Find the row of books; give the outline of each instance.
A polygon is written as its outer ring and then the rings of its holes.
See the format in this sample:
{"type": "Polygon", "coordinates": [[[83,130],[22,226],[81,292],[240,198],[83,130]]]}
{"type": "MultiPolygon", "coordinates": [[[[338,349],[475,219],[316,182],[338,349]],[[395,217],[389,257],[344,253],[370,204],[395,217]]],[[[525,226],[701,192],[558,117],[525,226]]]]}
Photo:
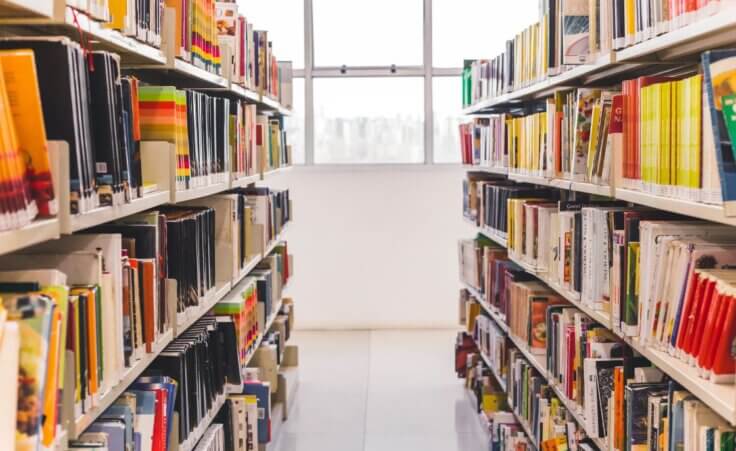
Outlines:
{"type": "MultiPolygon", "coordinates": [[[[634,449],[638,446],[653,450],[688,449],[706,449],[717,441],[722,444],[712,449],[733,449],[734,428],[703,403],[671,381],[645,359],[637,356],[615,335],[569,304],[547,302],[547,308],[530,313],[527,328],[537,335],[529,340],[519,337],[510,323],[509,328],[512,340],[507,340],[494,320],[485,316],[473,305],[478,300],[466,297],[466,315],[477,315],[473,321],[473,342],[486,358],[472,362],[477,365],[491,364],[489,376],[501,377],[517,413],[525,419],[536,443],[546,444],[551,438],[568,445],[577,442],[580,447],[586,435],[598,445],[603,442],[610,449],[634,449]],[[539,428],[534,427],[539,418],[563,412],[552,428],[541,423],[539,428]],[[584,430],[585,436],[571,420],[565,418],[564,409],[570,409],[584,430]],[[530,364],[529,357],[538,361],[540,347],[546,362],[530,364]],[[489,348],[504,352],[501,357],[487,352],[489,348]],[[529,391],[539,394],[530,399],[529,391]],[[546,395],[552,404],[543,402],[546,395]]],[[[538,289],[516,294],[514,303],[538,303],[539,296],[555,297],[551,290],[538,289]]]]}
{"type": "Polygon", "coordinates": [[[596,448],[586,436],[581,426],[577,424],[564,405],[549,386],[544,376],[539,374],[524,358],[518,350],[512,347],[507,350],[503,357],[512,374],[502,378],[503,385],[499,385],[498,372],[487,365],[487,358],[482,357],[483,353],[476,344],[479,336],[483,335],[480,323],[482,318],[478,316],[475,336],[463,332],[459,333],[456,342],[456,367],[459,377],[465,378],[467,387],[474,395],[475,409],[484,419],[490,438],[489,449],[506,451],[519,450],[562,450],[569,449],[592,450],[596,448]]]}
{"type": "MultiPolygon", "coordinates": [[[[272,43],[268,38],[267,31],[257,30],[243,15],[238,13],[238,6],[236,2],[215,2],[215,11],[218,35],[218,42],[221,49],[228,49],[231,56],[231,68],[230,79],[234,82],[247,88],[255,90],[276,100],[285,107],[290,109],[293,104],[293,70],[291,61],[278,61],[273,52],[272,43]]],[[[186,54],[186,49],[182,48],[182,54],[186,54]]]]}
{"type": "MultiPolygon", "coordinates": [[[[276,379],[271,383],[270,368],[263,357],[258,361],[254,358],[248,368],[241,368],[241,360],[237,355],[240,342],[237,325],[229,315],[222,316],[216,313],[202,318],[165,348],[140,377],[75,440],[70,441],[69,449],[174,449],[183,443],[190,443],[190,450],[221,450],[254,451],[270,441],[271,397],[279,390],[276,379]],[[201,435],[194,435],[206,422],[212,422],[201,435]]],[[[269,318],[277,315],[282,328],[265,335],[258,351],[264,355],[273,348],[281,351],[273,353],[278,366],[282,361],[286,341],[293,325],[293,302],[285,299],[284,307],[278,312],[269,312],[269,318]]]]}
{"type": "Polygon", "coordinates": [[[703,54],[702,69],[704,73],[685,77],[669,77],[647,76],[623,82],[621,92],[587,88],[559,91],[547,100],[545,110],[521,116],[506,114],[475,120],[460,126],[463,163],[492,167],[507,168],[510,173],[610,185],[616,173],[615,186],[643,191],[657,195],[713,204],[723,203],[722,186],[728,189],[733,158],[732,143],[728,130],[733,117],[728,107],[734,103],[728,80],[734,75],[723,66],[736,57],[734,51],[709,51],[703,54]]]}
{"type": "Polygon", "coordinates": [[[288,108],[292,105],[291,83],[292,71],[290,62],[278,61],[273,52],[273,44],[268,38],[268,31],[258,30],[239,12],[236,2],[221,2],[198,0],[175,2],[160,0],[141,0],[134,2],[126,0],[70,0],[66,3],[75,9],[86,13],[106,26],[154,47],[161,47],[164,22],[170,18],[164,13],[167,8],[171,8],[175,42],[173,48],[174,56],[190,63],[197,67],[222,76],[228,76],[223,71],[224,66],[231,68],[230,78],[234,82],[272,98],[288,108]],[[226,63],[222,61],[227,47],[230,60],[226,63]]]}
{"type": "MultiPolygon", "coordinates": [[[[507,219],[506,229],[497,233],[504,233],[507,239],[508,253],[485,238],[461,243],[463,280],[487,293],[489,300],[503,312],[508,300],[494,292],[489,284],[497,280],[496,266],[508,264],[498,262],[498,255],[505,256],[543,276],[545,281],[579,298],[581,303],[609,318],[614,329],[628,336],[637,337],[644,344],[656,347],[689,363],[694,363],[698,355],[709,355],[708,361],[712,360],[716,344],[696,342],[706,347],[681,351],[692,339],[690,316],[694,310],[704,322],[711,315],[726,319],[728,302],[710,304],[712,294],[696,290],[700,281],[699,271],[703,272],[703,280],[721,281],[710,285],[728,286],[728,275],[717,272],[732,267],[733,243],[731,227],[676,217],[669,213],[612,202],[588,201],[560,202],[536,192],[496,205],[507,219]]],[[[713,374],[708,365],[701,374],[714,380],[730,380],[734,370],[720,368],[713,374]]],[[[729,322],[720,322],[715,330],[726,340],[735,332],[729,322]]],[[[719,362],[730,369],[732,359],[718,357],[719,362]]]]}
{"type": "Polygon", "coordinates": [[[174,144],[176,148],[176,188],[182,190],[222,182],[227,178],[229,170],[236,176],[245,177],[291,164],[291,157],[286,135],[283,118],[258,114],[254,105],[248,105],[242,101],[232,101],[223,97],[217,97],[192,90],[180,90],[170,86],[146,86],[140,88],[141,134],[143,141],[164,141],[174,144]]]}
{"type": "MultiPolygon", "coordinates": [[[[41,411],[19,413],[19,418],[27,418],[34,426],[22,426],[32,442],[54,443],[59,423],[55,408],[62,402],[58,392],[64,384],[65,349],[75,354],[73,362],[75,379],[70,386],[74,387],[74,416],[78,417],[97,408],[101,397],[122,380],[126,371],[152,352],[190,311],[198,311],[220,284],[217,278],[219,265],[230,257],[237,264],[243,262],[232,247],[217,242],[216,221],[233,220],[216,209],[204,206],[178,207],[171,206],[136,215],[91,229],[88,233],[69,236],[28,248],[0,260],[1,297],[9,318],[18,321],[28,319],[36,340],[26,343],[24,334],[16,344],[32,349],[32,353],[15,366],[15,372],[35,372],[26,379],[31,388],[21,387],[17,392],[29,395],[18,400],[19,410],[35,404],[28,399],[45,404],[43,438],[39,426],[41,411]],[[47,363],[49,374],[42,377],[45,370],[47,363]]],[[[273,246],[272,254],[260,259],[266,245],[259,246],[259,261],[244,283],[255,299],[263,302],[265,307],[250,335],[261,333],[266,323],[266,313],[273,310],[291,273],[292,263],[285,244],[273,246]]],[[[288,207],[284,210],[275,203],[288,201],[288,192],[271,193],[268,189],[255,188],[251,192],[240,190],[244,195],[231,195],[257,213],[248,222],[246,241],[257,243],[272,241],[288,218],[288,207]]],[[[236,230],[245,230],[242,216],[236,230]]],[[[256,257],[253,253],[245,264],[250,265],[256,257]]]]}
{"type": "Polygon", "coordinates": [[[70,209],[72,213],[83,213],[100,206],[123,204],[160,188],[150,181],[152,168],[142,168],[141,141],[168,141],[176,145],[176,179],[179,189],[202,186],[227,179],[231,171],[235,177],[245,177],[290,164],[291,155],[282,118],[258,114],[256,106],[191,90],[178,90],[173,87],[144,86],[134,77],[120,75],[120,62],[116,55],[108,52],[93,52],[87,61],[80,46],[64,37],[52,38],[7,38],[0,41],[2,72],[0,79],[0,100],[4,106],[4,148],[9,156],[0,168],[0,176],[7,181],[0,197],[0,231],[25,226],[37,216],[48,217],[58,213],[58,193],[54,192],[47,140],[63,140],[69,144],[70,209]]]}
{"type": "Polygon", "coordinates": [[[465,60],[463,74],[463,106],[469,106],[533,84],[561,73],[573,66],[593,63],[600,56],[653,38],[723,11],[728,11],[730,1],[716,0],[686,1],[682,0],[635,0],[631,1],[573,0],[545,0],[540,3],[540,20],[529,26],[509,40],[503,53],[490,59],[465,60]]]}

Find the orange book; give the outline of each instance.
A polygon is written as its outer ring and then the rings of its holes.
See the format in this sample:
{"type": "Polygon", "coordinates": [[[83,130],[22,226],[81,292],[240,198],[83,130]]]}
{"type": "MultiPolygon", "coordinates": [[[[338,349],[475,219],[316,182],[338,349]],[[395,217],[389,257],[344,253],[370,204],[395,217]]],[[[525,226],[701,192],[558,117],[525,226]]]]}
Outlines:
{"type": "Polygon", "coordinates": [[[0,159],[0,180],[4,187],[0,192],[0,212],[4,214],[5,223],[0,224],[0,228],[6,228],[17,227],[27,222],[27,212],[34,212],[27,208],[31,201],[30,193],[24,183],[24,167],[20,157],[18,138],[12,114],[11,103],[5,81],[4,70],[0,70],[0,153],[4,157],[0,159]]]}
{"type": "Polygon", "coordinates": [[[614,448],[622,450],[624,449],[624,390],[625,385],[623,367],[616,367],[614,370],[614,409],[615,413],[614,420],[614,438],[614,448]]]}
{"type": "Polygon", "coordinates": [[[156,264],[155,260],[139,260],[142,269],[143,289],[142,295],[143,301],[143,310],[144,328],[143,326],[144,341],[146,344],[146,351],[150,353],[156,340],[157,315],[156,300],[156,279],[155,268],[156,264]]]}
{"type": "Polygon", "coordinates": [[[47,386],[43,409],[44,413],[44,419],[42,429],[42,442],[44,446],[49,447],[54,444],[57,421],[57,403],[59,370],[61,363],[60,361],[61,339],[63,332],[63,312],[60,306],[56,305],[51,319],[50,336],[48,347],[48,359],[46,371],[46,386],[47,386]]]}
{"type": "Polygon", "coordinates": [[[35,201],[40,214],[44,216],[55,215],[58,211],[58,204],[55,200],[43,114],[37,78],[34,54],[31,50],[8,50],[0,52],[0,61],[16,133],[21,158],[20,162],[28,192],[35,201]]]}

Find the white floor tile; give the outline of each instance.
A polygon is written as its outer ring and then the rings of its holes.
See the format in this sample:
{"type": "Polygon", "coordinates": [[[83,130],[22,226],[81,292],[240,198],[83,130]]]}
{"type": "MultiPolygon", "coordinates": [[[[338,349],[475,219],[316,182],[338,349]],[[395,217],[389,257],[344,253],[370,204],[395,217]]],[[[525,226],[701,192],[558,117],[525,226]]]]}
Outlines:
{"type": "Polygon", "coordinates": [[[454,376],[453,355],[454,331],[374,331],[370,332],[299,332],[294,339],[300,349],[300,384],[296,402],[274,449],[278,451],[481,451],[487,449],[483,433],[465,395],[461,381],[454,376]]]}

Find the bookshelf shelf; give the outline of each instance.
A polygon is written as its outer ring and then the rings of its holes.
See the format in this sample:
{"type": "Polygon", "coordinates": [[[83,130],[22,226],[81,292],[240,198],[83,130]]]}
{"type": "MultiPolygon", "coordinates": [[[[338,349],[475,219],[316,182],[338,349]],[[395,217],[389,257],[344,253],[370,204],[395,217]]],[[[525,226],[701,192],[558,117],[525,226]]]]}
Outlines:
{"type": "Polygon", "coordinates": [[[180,203],[205,197],[220,193],[229,189],[228,182],[223,181],[203,186],[182,190],[172,191],[171,203],[180,203]]]}
{"type": "Polygon", "coordinates": [[[661,351],[640,344],[635,340],[628,338],[624,340],[634,349],[662,371],[670,376],[687,390],[697,397],[731,424],[736,426],[736,387],[732,384],[716,384],[699,377],[697,373],[697,369],[661,351]]]}
{"type": "Polygon", "coordinates": [[[657,60],[665,60],[700,52],[705,50],[722,46],[736,42],[736,38],[732,31],[736,23],[736,8],[732,5],[726,6],[727,2],[722,2],[724,6],[721,11],[709,17],[700,18],[693,23],[616,52],[616,62],[628,62],[642,59],[646,61],[652,61],[653,57],[657,60]]]}
{"type": "Polygon", "coordinates": [[[263,173],[262,178],[263,179],[268,176],[272,176],[280,173],[290,171],[293,167],[293,165],[289,165],[287,166],[283,166],[273,169],[268,170],[263,173]]]}
{"type": "MultiPolygon", "coordinates": [[[[532,432],[532,430],[527,420],[520,415],[513,409],[511,409],[512,414],[513,414],[517,421],[521,426],[524,432],[528,438],[531,445],[534,450],[539,450],[535,435],[532,432]]],[[[513,405],[510,397],[506,400],[509,406],[513,405]]]]}
{"type": "MultiPolygon", "coordinates": [[[[481,427],[489,442],[492,438],[492,433],[490,427],[489,420],[484,412],[479,412],[481,413],[477,413],[477,418],[481,427]]],[[[469,403],[474,412],[477,410],[477,398],[474,393],[474,392],[469,389],[465,390],[466,397],[469,403]]]]}
{"type": "Polygon", "coordinates": [[[179,315],[180,321],[177,321],[176,330],[176,337],[178,337],[214,307],[218,301],[225,297],[230,290],[232,286],[230,282],[227,282],[218,287],[214,287],[211,289],[201,298],[198,306],[188,308],[183,314],[179,315]]]}
{"type": "Polygon", "coordinates": [[[226,394],[222,394],[217,396],[211,408],[206,415],[189,435],[186,441],[179,445],[179,451],[192,451],[209,427],[224,404],[227,398],[226,394]]]}
{"type": "Polygon", "coordinates": [[[736,42],[736,37],[728,31],[736,25],[736,7],[727,5],[714,15],[700,19],[693,23],[623,49],[599,56],[592,64],[576,66],[557,75],[491,99],[486,99],[464,109],[463,115],[489,114],[495,108],[513,105],[522,101],[535,98],[548,94],[554,89],[572,85],[596,73],[612,69],[619,63],[656,62],[670,60],[680,57],[697,53],[707,49],[720,47],[736,42]]]}
{"type": "Polygon", "coordinates": [[[697,218],[729,225],[736,225],[736,217],[727,217],[722,206],[713,205],[665,197],[627,189],[616,188],[616,198],[622,200],[667,211],[697,218]]]}
{"type": "MultiPolygon", "coordinates": [[[[105,27],[103,23],[92,18],[87,14],[65,5],[58,0],[24,0],[20,2],[9,2],[2,0],[6,4],[20,4],[29,5],[30,10],[38,13],[37,17],[29,17],[22,14],[9,17],[3,13],[0,23],[16,28],[31,28],[32,34],[62,35],[74,40],[80,40],[80,30],[84,31],[85,37],[92,43],[95,50],[106,50],[114,52],[121,56],[121,63],[125,66],[164,65],[166,61],[165,55],[160,49],[110,28],[105,27]]],[[[1,13],[4,6],[0,6],[1,13]]]]}
{"type": "Polygon", "coordinates": [[[3,0],[0,4],[0,17],[21,18],[51,18],[54,14],[55,2],[52,0],[3,0]]]}
{"type": "Polygon", "coordinates": [[[22,228],[0,232],[0,255],[10,253],[26,247],[46,241],[56,239],[60,237],[61,229],[60,220],[56,218],[37,220],[22,228]]]}
{"type": "Polygon", "coordinates": [[[538,185],[545,186],[553,186],[551,180],[540,176],[528,175],[521,174],[510,172],[508,174],[508,179],[520,183],[525,183],[538,185]]]}
{"type": "Polygon", "coordinates": [[[296,393],[298,389],[298,367],[281,367],[279,373],[285,378],[288,392],[286,398],[286,402],[279,400],[275,402],[272,408],[271,419],[271,441],[266,444],[266,451],[272,451],[278,449],[278,438],[282,436],[282,430],[287,419],[289,411],[293,405],[292,400],[296,400],[296,393]]]}
{"type": "Polygon", "coordinates": [[[560,74],[508,93],[496,97],[492,99],[486,99],[464,109],[463,110],[463,115],[487,114],[494,108],[506,106],[512,106],[521,102],[527,99],[531,99],[546,95],[556,88],[561,88],[572,84],[577,80],[612,66],[616,59],[615,54],[612,53],[600,56],[594,63],[577,66],[560,74]]]}
{"type": "Polygon", "coordinates": [[[119,219],[128,216],[168,203],[169,199],[169,190],[161,190],[133,200],[129,203],[115,206],[100,207],[84,213],[76,215],[71,215],[68,219],[62,221],[63,226],[61,230],[65,233],[71,233],[119,219]]]}
{"type": "Polygon", "coordinates": [[[463,165],[468,171],[479,172],[483,172],[501,175],[508,175],[508,169],[503,167],[496,167],[477,165],[463,165]]]}
{"type": "Polygon", "coordinates": [[[579,406],[574,402],[568,399],[558,384],[552,378],[548,376],[548,380],[552,389],[563,404],[568,412],[572,415],[575,420],[586,432],[587,437],[601,450],[607,449],[605,440],[597,437],[593,437],[588,431],[586,422],[583,414],[579,406]]]}
{"type": "Polygon", "coordinates": [[[243,188],[260,180],[260,174],[256,174],[254,175],[248,176],[232,179],[230,183],[230,188],[243,188]]]}
{"type": "Polygon", "coordinates": [[[196,81],[206,83],[208,88],[209,87],[229,89],[230,85],[228,79],[187,62],[175,57],[172,69],[177,75],[196,80],[196,81]]]}
{"type": "Polygon", "coordinates": [[[102,395],[95,406],[90,411],[75,419],[69,434],[69,439],[75,439],[88,427],[92,424],[97,417],[101,414],[131,385],[167,346],[173,340],[173,330],[169,329],[160,339],[151,352],[147,354],[127,370],[119,382],[102,395]]]}
{"type": "Polygon", "coordinates": [[[568,189],[572,191],[586,193],[600,196],[609,197],[615,197],[615,190],[612,186],[608,185],[601,185],[585,182],[571,182],[568,189]]]}
{"type": "MultiPolygon", "coordinates": [[[[489,358],[481,351],[479,353],[486,366],[490,369],[494,377],[503,391],[506,392],[507,390],[506,381],[497,373],[496,369],[492,364],[489,358]]],[[[475,341],[477,347],[480,348],[479,342],[475,341]]]]}

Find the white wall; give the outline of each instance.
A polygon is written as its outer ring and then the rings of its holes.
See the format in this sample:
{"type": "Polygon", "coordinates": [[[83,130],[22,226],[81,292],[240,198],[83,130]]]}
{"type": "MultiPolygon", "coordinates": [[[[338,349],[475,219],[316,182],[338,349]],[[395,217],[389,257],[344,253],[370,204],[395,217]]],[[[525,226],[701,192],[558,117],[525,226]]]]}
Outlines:
{"type": "Polygon", "coordinates": [[[326,166],[296,167],[268,183],[272,186],[289,186],[294,205],[294,219],[287,236],[290,251],[294,256],[295,274],[289,285],[289,294],[295,298],[297,327],[303,329],[347,329],[452,327],[456,324],[458,288],[457,239],[472,235],[472,230],[462,219],[462,180],[465,173],[460,166],[326,166]]]}

